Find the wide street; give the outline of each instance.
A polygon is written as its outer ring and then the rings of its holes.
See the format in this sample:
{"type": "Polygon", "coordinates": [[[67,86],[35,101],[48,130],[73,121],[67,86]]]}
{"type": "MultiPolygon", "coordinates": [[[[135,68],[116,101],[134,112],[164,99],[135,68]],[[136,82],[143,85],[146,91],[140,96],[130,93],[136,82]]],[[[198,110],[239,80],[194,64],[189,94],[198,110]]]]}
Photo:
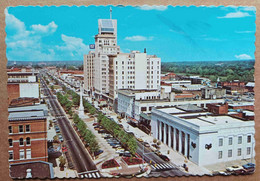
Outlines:
{"type": "MultiPolygon", "coordinates": [[[[153,152],[145,147],[140,143],[137,140],[138,146],[137,152],[143,159],[144,157],[145,162],[149,163],[151,167],[151,174],[150,172],[149,176],[161,176],[165,177],[170,176],[177,176],[190,175],[187,173],[182,171],[175,165],[169,162],[167,162],[163,160],[157,155],[153,152]]],[[[52,77],[57,80],[58,80],[58,84],[66,86],[67,89],[71,89],[71,87],[67,84],[59,79],[55,77],[52,77]]],[[[62,117],[61,119],[67,119],[62,117]]]]}
{"type": "Polygon", "coordinates": [[[90,156],[87,152],[81,141],[73,129],[62,109],[58,103],[55,96],[54,97],[43,79],[41,79],[42,85],[44,89],[44,93],[47,97],[49,101],[50,105],[57,120],[65,143],[68,147],[68,150],[73,161],[73,164],[78,173],[79,176],[82,177],[91,178],[91,177],[95,178],[99,178],[100,174],[97,169],[90,156]]]}

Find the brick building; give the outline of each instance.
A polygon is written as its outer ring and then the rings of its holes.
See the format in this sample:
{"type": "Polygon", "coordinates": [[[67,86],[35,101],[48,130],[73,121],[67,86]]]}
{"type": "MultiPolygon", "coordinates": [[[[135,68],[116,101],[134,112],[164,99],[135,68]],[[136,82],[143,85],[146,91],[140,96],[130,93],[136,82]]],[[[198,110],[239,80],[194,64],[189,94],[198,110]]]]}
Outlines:
{"type": "Polygon", "coordinates": [[[9,134],[8,138],[9,146],[9,163],[11,164],[16,163],[36,161],[43,161],[48,162],[47,137],[47,116],[48,114],[46,105],[35,105],[33,106],[14,107],[8,109],[9,115],[8,119],[9,123],[9,134]]]}
{"type": "Polygon", "coordinates": [[[224,103],[226,104],[207,104],[208,111],[213,113],[216,114],[227,114],[228,112],[228,103],[224,103]]]}

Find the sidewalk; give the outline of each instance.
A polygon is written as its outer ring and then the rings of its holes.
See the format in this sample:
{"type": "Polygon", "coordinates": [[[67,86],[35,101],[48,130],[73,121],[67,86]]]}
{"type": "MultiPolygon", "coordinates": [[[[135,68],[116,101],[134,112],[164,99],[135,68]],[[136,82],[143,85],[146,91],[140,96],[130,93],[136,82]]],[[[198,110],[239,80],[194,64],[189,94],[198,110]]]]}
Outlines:
{"type": "MultiPolygon", "coordinates": [[[[64,171],[60,171],[60,167],[59,166],[55,167],[54,167],[53,171],[54,169],[54,177],[61,178],[76,178],[77,176],[76,171],[74,170],[68,169],[68,166],[66,162],[66,168],[64,168],[64,171]]],[[[57,165],[59,165],[59,160],[58,158],[56,159],[57,165]]]]}
{"type": "MultiPolygon", "coordinates": [[[[161,143],[160,147],[160,152],[170,158],[171,163],[175,164],[177,166],[184,171],[183,167],[181,166],[185,163],[189,169],[188,173],[194,175],[200,175],[211,174],[211,171],[203,167],[201,167],[192,162],[188,160],[187,163],[184,162],[185,158],[184,156],[177,152],[173,150],[163,143],[161,143]],[[170,150],[170,152],[168,155],[168,150],[170,150]]],[[[153,143],[153,137],[148,135],[142,131],[138,128],[135,128],[128,124],[126,119],[121,119],[121,123],[124,127],[124,129],[135,134],[136,138],[141,138],[146,142],[148,142],[151,146],[153,143]]]]}

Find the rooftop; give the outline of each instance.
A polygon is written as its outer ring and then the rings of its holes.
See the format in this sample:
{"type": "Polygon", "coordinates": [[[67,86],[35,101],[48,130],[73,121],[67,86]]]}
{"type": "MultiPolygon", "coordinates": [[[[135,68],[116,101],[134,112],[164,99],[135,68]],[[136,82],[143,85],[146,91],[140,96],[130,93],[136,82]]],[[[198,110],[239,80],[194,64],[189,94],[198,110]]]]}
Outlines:
{"type": "Polygon", "coordinates": [[[27,162],[12,164],[10,166],[10,174],[11,178],[26,178],[27,173],[27,169],[31,169],[32,178],[38,178],[42,179],[47,178],[54,178],[53,167],[52,163],[45,162],[41,161],[35,161],[33,162],[27,162]]]}
{"type": "Polygon", "coordinates": [[[137,90],[131,89],[119,89],[118,92],[119,93],[131,96],[131,95],[134,96],[134,94],[138,93],[153,92],[157,92],[157,89],[152,90],[148,89],[141,89],[137,90]]]}
{"type": "Polygon", "coordinates": [[[46,105],[40,104],[41,105],[28,106],[24,106],[18,107],[8,108],[9,115],[8,119],[9,121],[24,120],[38,119],[42,119],[46,118],[47,115],[48,117],[48,111],[46,105]]]}

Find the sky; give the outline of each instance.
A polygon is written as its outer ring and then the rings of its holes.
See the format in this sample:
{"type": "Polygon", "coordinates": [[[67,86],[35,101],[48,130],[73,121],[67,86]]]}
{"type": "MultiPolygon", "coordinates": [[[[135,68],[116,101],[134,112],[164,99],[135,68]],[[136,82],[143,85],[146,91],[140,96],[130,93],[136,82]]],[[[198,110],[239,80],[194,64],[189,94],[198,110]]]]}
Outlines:
{"type": "MultiPolygon", "coordinates": [[[[255,59],[254,55],[255,49],[255,29],[256,11],[255,7],[238,7],[230,6],[208,7],[204,6],[198,7],[192,6],[188,7],[182,6],[149,6],[146,5],[138,7],[127,6],[125,7],[116,7],[112,6],[112,18],[117,20],[117,26],[118,44],[122,52],[127,53],[133,50],[143,51],[145,47],[148,54],[155,55],[161,58],[161,62],[192,61],[222,61],[255,59]]],[[[110,15],[109,12],[110,6],[74,6],[70,7],[66,6],[62,6],[58,7],[54,6],[35,7],[31,6],[26,7],[18,6],[5,9],[7,57],[8,61],[54,61],[83,60],[83,55],[88,54],[89,48],[89,44],[94,44],[94,37],[98,32],[98,19],[109,19],[110,15]]]]}

